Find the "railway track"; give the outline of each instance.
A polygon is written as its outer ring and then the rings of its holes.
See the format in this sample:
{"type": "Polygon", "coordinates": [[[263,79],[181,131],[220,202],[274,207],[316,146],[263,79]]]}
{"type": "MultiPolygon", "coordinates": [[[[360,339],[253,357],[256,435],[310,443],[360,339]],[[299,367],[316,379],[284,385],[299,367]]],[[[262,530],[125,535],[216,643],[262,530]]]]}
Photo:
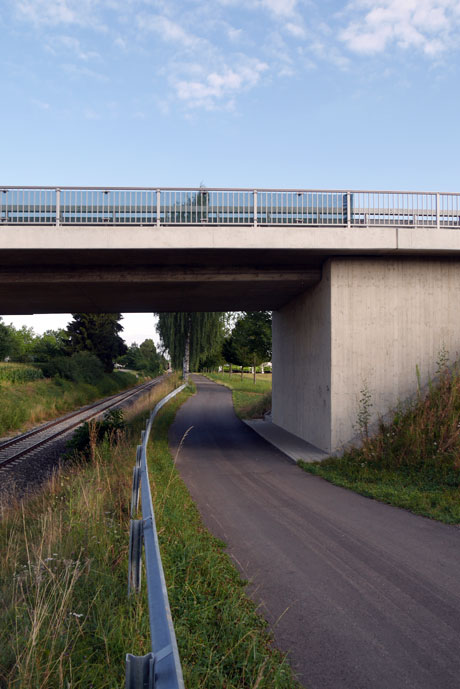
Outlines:
{"type": "Polygon", "coordinates": [[[155,386],[162,380],[164,376],[159,376],[153,380],[99,401],[47,423],[20,435],[14,437],[0,444],[0,471],[4,468],[68,432],[81,424],[94,418],[134,396],[155,386]]]}

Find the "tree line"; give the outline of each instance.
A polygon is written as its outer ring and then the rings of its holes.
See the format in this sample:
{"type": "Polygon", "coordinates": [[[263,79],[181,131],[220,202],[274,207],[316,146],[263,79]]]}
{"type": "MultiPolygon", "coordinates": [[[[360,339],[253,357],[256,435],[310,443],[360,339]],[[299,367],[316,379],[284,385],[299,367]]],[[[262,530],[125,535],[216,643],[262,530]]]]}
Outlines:
{"type": "Polygon", "coordinates": [[[234,318],[232,314],[208,312],[196,313],[179,312],[158,314],[158,322],[157,329],[165,349],[169,351],[173,368],[182,369],[185,376],[191,370],[214,369],[224,364],[254,368],[254,377],[256,367],[263,363],[271,361],[272,351],[271,324],[271,313],[267,311],[242,312],[234,318]]]}
{"type": "Polygon", "coordinates": [[[66,329],[48,330],[42,335],[37,335],[32,329],[25,326],[18,329],[0,319],[0,360],[35,364],[41,368],[45,376],[51,377],[55,375],[75,380],[95,380],[105,373],[111,373],[116,362],[127,368],[154,376],[162,372],[167,365],[165,358],[158,352],[152,339],[147,339],[139,345],[135,343],[128,347],[119,334],[123,331],[122,314],[96,314],[74,313],[66,329]]]}

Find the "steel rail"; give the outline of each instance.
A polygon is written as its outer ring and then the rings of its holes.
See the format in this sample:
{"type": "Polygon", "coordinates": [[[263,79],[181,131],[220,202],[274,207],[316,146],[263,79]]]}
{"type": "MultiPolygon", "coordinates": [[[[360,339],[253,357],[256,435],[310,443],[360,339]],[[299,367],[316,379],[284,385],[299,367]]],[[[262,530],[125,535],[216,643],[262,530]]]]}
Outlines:
{"type": "Polygon", "coordinates": [[[460,196],[460,192],[450,192],[419,190],[403,190],[381,189],[366,190],[364,189],[343,189],[305,188],[301,187],[291,188],[225,187],[166,187],[150,186],[146,187],[138,186],[134,187],[128,186],[117,187],[101,186],[64,186],[58,185],[54,186],[26,185],[21,186],[5,185],[0,185],[0,193],[4,191],[38,190],[51,191],[63,191],[67,190],[72,191],[99,191],[103,192],[118,191],[174,191],[197,192],[251,192],[255,191],[262,192],[285,193],[283,192],[306,193],[319,193],[323,194],[336,193],[342,194],[351,193],[392,194],[403,194],[424,195],[440,193],[455,196],[460,196]]]}
{"type": "Polygon", "coordinates": [[[135,467],[133,474],[133,484],[131,508],[131,517],[136,516],[139,503],[139,491],[141,496],[142,512],[142,519],[131,519],[130,530],[128,593],[139,592],[141,584],[141,566],[142,544],[145,551],[145,565],[152,652],[144,656],[126,655],[126,689],[185,689],[173,623],[169,603],[164,573],[162,565],[147,466],[147,446],[153,422],[159,410],[173,397],[186,388],[185,384],[174,390],[162,399],[154,408],[147,423],[146,430],[142,432],[142,443],[138,447],[135,467]]]}
{"type": "Polygon", "coordinates": [[[57,419],[3,442],[0,446],[0,453],[7,449],[43,433],[54,427],[65,424],[63,428],[54,433],[49,434],[31,445],[21,449],[17,452],[4,458],[0,458],[0,470],[23,456],[32,452],[51,441],[73,429],[85,422],[100,415],[105,411],[127,400],[143,391],[152,388],[159,383],[163,376],[159,376],[151,381],[103,399],[57,419]],[[75,423],[65,423],[78,416],[81,417],[75,423]]]}

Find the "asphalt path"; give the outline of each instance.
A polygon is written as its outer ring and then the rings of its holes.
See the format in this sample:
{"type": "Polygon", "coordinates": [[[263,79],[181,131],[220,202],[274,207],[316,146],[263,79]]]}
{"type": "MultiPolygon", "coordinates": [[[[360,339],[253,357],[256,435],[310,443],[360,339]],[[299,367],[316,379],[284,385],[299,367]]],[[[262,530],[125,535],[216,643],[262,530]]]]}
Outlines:
{"type": "Polygon", "coordinates": [[[170,447],[175,454],[183,434],[191,427],[177,457],[177,467],[197,504],[208,530],[228,544],[228,551],[249,583],[249,593],[273,628],[276,645],[287,654],[303,686],[315,689],[460,689],[460,529],[432,521],[358,495],[302,471],[238,419],[233,410],[231,391],[200,376],[193,376],[198,392],[181,407],[170,430],[170,447]]]}

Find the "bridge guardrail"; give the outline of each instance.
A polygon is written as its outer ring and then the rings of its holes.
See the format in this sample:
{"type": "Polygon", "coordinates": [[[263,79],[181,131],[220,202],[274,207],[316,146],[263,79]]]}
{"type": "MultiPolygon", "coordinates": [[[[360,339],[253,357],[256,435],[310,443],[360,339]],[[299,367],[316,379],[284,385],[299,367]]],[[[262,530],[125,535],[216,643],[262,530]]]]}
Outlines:
{"type": "Polygon", "coordinates": [[[182,672],[160,553],[147,467],[147,446],[153,422],[159,410],[173,397],[186,388],[185,384],[174,390],[157,403],[148,419],[146,430],[142,431],[141,442],[137,449],[136,462],[133,473],[130,531],[128,589],[128,595],[139,592],[141,587],[142,547],[145,552],[146,579],[152,651],[144,656],[136,656],[128,653],[126,657],[126,666],[125,685],[126,689],[184,689],[182,672]],[[139,507],[139,495],[141,499],[142,519],[136,519],[139,507]]]}
{"type": "Polygon", "coordinates": [[[168,226],[196,224],[221,225],[276,226],[280,225],[305,226],[367,227],[372,226],[447,228],[460,228],[460,193],[344,190],[302,190],[182,188],[136,188],[14,187],[0,187],[0,225],[115,225],[168,226]]]}

